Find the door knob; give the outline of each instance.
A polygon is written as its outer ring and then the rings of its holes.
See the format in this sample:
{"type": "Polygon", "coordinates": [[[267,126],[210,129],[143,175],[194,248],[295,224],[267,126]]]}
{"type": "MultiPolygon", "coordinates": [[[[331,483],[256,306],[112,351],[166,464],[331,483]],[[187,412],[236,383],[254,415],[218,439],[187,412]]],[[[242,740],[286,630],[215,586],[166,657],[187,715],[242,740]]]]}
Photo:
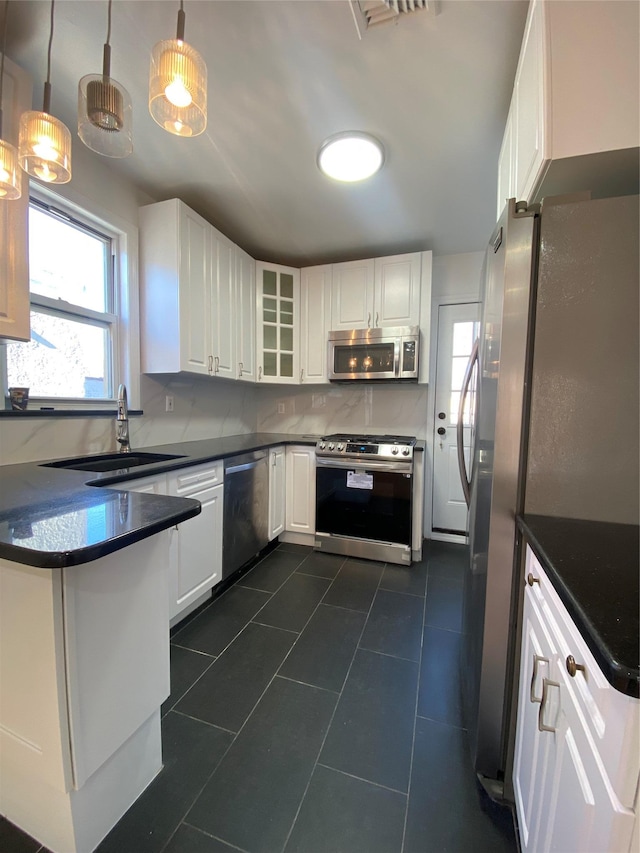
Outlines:
{"type": "Polygon", "coordinates": [[[437,430],[437,432],[440,436],[444,436],[446,433],[446,429],[443,427],[439,427],[437,430]]]}
{"type": "Polygon", "coordinates": [[[438,414],[438,418],[442,420],[446,418],[446,413],[444,412],[439,412],[438,414]]]}

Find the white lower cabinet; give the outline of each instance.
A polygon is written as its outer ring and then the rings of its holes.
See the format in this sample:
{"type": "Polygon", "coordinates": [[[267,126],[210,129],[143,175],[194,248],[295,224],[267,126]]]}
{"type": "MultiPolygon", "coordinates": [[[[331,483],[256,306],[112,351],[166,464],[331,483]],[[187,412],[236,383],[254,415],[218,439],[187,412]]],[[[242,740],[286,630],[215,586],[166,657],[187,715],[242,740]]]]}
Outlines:
{"type": "Polygon", "coordinates": [[[635,806],[640,770],[639,746],[640,702],[618,691],[608,683],[533,553],[528,549],[525,574],[527,578],[523,616],[523,630],[514,770],[514,788],[522,851],[526,853],[553,851],[560,853],[600,853],[604,851],[630,851],[636,819],[635,806]],[[572,660],[582,668],[573,669],[572,660]]]}
{"type": "Polygon", "coordinates": [[[286,486],[285,473],[285,450],[283,446],[269,449],[269,520],[268,525],[270,542],[283,532],[285,527],[286,486]]]}
{"type": "Polygon", "coordinates": [[[205,464],[119,484],[117,488],[122,490],[197,499],[202,505],[201,513],[169,530],[169,616],[172,625],[184,618],[221,579],[222,570],[223,518],[223,462],[205,464]]]}
{"type": "Polygon", "coordinates": [[[286,520],[285,527],[286,531],[292,533],[315,534],[315,503],[316,495],[315,472],[315,447],[291,445],[286,448],[286,520]]]}
{"type": "Polygon", "coordinates": [[[200,501],[202,508],[200,514],[172,528],[170,534],[170,619],[174,621],[204,596],[221,580],[222,572],[223,517],[223,462],[216,462],[184,469],[167,475],[168,495],[192,498],[200,501]]]}

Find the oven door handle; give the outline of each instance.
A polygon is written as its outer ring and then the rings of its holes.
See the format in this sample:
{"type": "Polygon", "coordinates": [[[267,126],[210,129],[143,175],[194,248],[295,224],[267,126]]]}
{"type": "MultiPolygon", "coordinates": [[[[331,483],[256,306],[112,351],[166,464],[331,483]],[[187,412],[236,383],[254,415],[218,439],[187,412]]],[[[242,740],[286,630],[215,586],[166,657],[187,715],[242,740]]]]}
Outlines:
{"type": "Polygon", "coordinates": [[[316,457],[316,466],[320,467],[349,470],[392,472],[411,474],[413,468],[412,463],[399,460],[379,461],[364,461],[344,458],[316,457]]]}

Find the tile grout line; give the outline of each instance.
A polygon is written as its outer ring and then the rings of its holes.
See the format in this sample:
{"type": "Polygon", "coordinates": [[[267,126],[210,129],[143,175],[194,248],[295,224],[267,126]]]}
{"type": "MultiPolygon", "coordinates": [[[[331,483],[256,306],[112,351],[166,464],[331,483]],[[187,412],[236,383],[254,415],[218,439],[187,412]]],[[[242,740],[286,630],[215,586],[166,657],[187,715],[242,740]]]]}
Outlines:
{"type": "MultiPolygon", "coordinates": [[[[284,853],[298,819],[303,804],[305,800],[313,777],[316,769],[337,710],[343,694],[344,688],[347,682],[357,653],[359,649],[359,644],[365,629],[383,577],[387,564],[385,563],[382,568],[376,590],[373,596],[359,636],[354,649],[351,662],[345,676],[336,702],[323,739],[303,793],[283,846],[281,853],[284,853]]],[[[335,578],[337,578],[348,560],[346,558],[335,578]]]]}
{"type": "MultiPolygon", "coordinates": [[[[287,654],[269,682],[247,716],[241,727],[235,735],[214,769],[207,779],[204,784],[191,803],[184,816],[179,822],[171,836],[172,839],[179,826],[183,823],[187,823],[186,819],[198,799],[201,795],[204,789],[220,766],[235,742],[235,741],[243,730],[254,712],[257,706],[277,676],[279,670],[284,663],[291,651],[297,641],[296,639],[287,653],[287,654]]],[[[249,624],[254,624],[252,621],[255,617],[263,608],[261,607],[257,612],[246,624],[243,628],[236,636],[234,640],[243,633],[246,628],[249,624]]],[[[280,590],[283,586],[295,572],[295,569],[283,582],[280,586],[276,592],[280,590]]],[[[318,604],[309,618],[305,624],[305,628],[313,615],[313,614],[321,602],[318,602],[318,604]]],[[[263,606],[264,608],[275,594],[275,591],[271,596],[265,603],[263,606]]],[[[333,582],[333,579],[327,588],[327,592],[333,582]]],[[[225,839],[219,839],[225,843],[227,843],[225,839]]],[[[167,845],[165,845],[161,850],[165,850],[167,845]]],[[[303,560],[297,565],[300,565],[305,561],[303,560]]],[[[302,632],[298,633],[298,637],[300,636],[302,632]]],[[[265,626],[268,627],[275,627],[273,626],[265,626]]],[[[167,844],[168,844],[171,839],[170,838],[167,844]]],[[[288,632],[291,633],[297,633],[295,632],[288,632]]],[[[306,559],[310,555],[307,555],[306,559]]]]}
{"type": "MultiPolygon", "coordinates": [[[[238,731],[233,737],[230,742],[227,748],[221,756],[215,767],[205,780],[203,784],[193,798],[184,815],[178,822],[175,828],[167,840],[166,844],[162,847],[159,853],[163,853],[166,849],[175,835],[181,825],[187,823],[187,818],[191,810],[218,769],[229,752],[238,737],[240,733],[244,728],[247,722],[251,716],[256,706],[264,694],[264,690],[263,693],[254,706],[251,711],[248,715],[243,724],[238,731]]],[[[247,622],[243,628],[238,633],[231,642],[233,642],[246,628],[249,623],[250,625],[253,618],[253,615],[247,622]]],[[[220,729],[220,727],[213,726],[213,724],[207,723],[202,720],[196,720],[203,724],[208,725],[212,727],[220,729]]],[[[228,591],[236,586],[235,582],[220,598],[222,599],[224,595],[228,591]]],[[[275,593],[273,593],[263,606],[264,607],[271,599],[275,593]]],[[[194,685],[192,684],[190,688],[186,691],[184,695],[190,691],[194,685]]],[[[227,649],[231,643],[228,643],[223,651],[227,649]]],[[[259,561],[255,566],[259,565],[262,561],[259,561]]],[[[299,564],[300,565],[305,560],[301,560],[299,564]]],[[[221,839],[224,843],[228,843],[222,839],[221,839]]],[[[182,713],[177,711],[173,713],[182,713]]],[[[281,586],[286,582],[287,578],[281,586]]],[[[256,612],[260,612],[261,608],[256,612]]],[[[198,718],[190,718],[195,720],[198,718]]],[[[218,658],[223,653],[221,652],[218,658]]],[[[221,729],[224,731],[229,731],[227,730],[221,729]]],[[[273,679],[271,679],[270,684],[273,679]]],[[[258,614],[256,613],[254,616],[258,614]]],[[[195,680],[198,681],[199,679],[195,680]]]]}
{"type": "Polygon", "coordinates": [[[425,591],[423,609],[420,650],[420,658],[418,664],[418,674],[414,712],[414,720],[408,783],[403,830],[401,844],[399,853],[404,853],[412,783],[416,733],[422,670],[422,662],[424,651],[424,633],[426,617],[426,610],[429,587],[429,568],[427,563],[427,570],[425,584],[425,591]]]}

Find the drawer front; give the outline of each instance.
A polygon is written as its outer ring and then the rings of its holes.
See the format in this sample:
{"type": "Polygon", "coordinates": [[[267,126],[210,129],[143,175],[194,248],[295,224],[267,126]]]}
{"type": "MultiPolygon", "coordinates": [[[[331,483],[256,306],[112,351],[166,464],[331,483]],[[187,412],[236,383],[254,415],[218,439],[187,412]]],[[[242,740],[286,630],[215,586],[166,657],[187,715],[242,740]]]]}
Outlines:
{"type": "Polygon", "coordinates": [[[170,474],[168,478],[169,482],[169,493],[172,495],[187,496],[192,492],[201,491],[204,486],[213,486],[221,484],[224,476],[223,469],[223,461],[213,463],[208,463],[204,465],[183,469],[174,474],[170,474]]]}
{"type": "Polygon", "coordinates": [[[621,804],[629,808],[633,806],[640,766],[640,700],[627,696],[610,685],[585,642],[535,555],[528,549],[525,564],[525,583],[530,574],[536,581],[529,591],[540,607],[556,641],[558,664],[567,676],[564,680],[598,754],[601,763],[621,804]],[[571,677],[567,661],[571,656],[581,669],[577,668],[571,677]]]}

